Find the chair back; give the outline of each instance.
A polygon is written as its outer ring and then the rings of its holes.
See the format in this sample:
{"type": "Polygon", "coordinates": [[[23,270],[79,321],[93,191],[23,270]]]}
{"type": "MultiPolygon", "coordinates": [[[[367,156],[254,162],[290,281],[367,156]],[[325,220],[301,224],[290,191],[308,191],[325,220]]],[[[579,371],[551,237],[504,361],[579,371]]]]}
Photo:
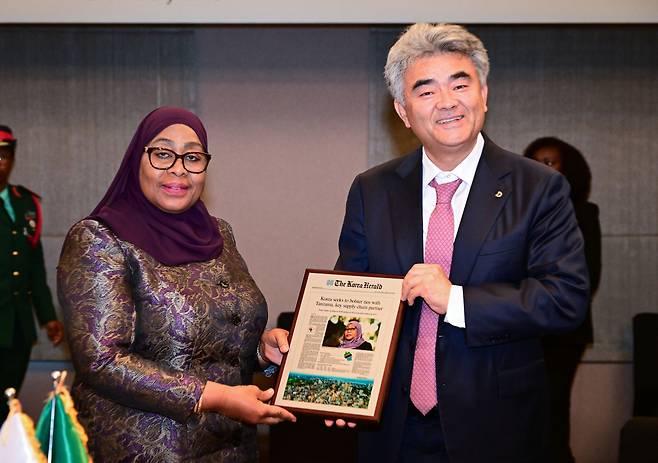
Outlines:
{"type": "Polygon", "coordinates": [[[658,313],[639,313],[633,317],[634,351],[634,416],[649,416],[658,417],[658,313]]]}

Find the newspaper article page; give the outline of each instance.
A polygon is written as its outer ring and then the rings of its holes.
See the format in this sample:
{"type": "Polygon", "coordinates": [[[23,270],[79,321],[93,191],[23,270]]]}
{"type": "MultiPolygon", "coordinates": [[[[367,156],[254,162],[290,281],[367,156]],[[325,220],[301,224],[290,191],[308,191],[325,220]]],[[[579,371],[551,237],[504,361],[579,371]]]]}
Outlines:
{"type": "Polygon", "coordinates": [[[340,413],[374,416],[400,305],[402,278],[309,272],[296,319],[289,352],[281,375],[280,384],[275,400],[277,405],[340,413]]]}

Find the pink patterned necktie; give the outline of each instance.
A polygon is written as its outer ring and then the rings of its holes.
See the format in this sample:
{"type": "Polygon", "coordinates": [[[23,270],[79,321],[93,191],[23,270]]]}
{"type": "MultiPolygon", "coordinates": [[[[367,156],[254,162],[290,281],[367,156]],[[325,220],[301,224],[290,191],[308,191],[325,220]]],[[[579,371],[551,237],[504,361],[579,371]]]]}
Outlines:
{"type": "MultiPolygon", "coordinates": [[[[425,416],[437,403],[436,382],[436,361],[435,350],[439,316],[423,301],[414,360],[411,387],[411,399],[415,407],[425,416]]],[[[424,262],[438,264],[442,267],[446,275],[449,277],[453,250],[454,232],[454,217],[451,205],[451,200],[462,180],[458,179],[450,183],[438,184],[433,179],[430,184],[436,191],[437,197],[437,204],[430,217],[426,240],[424,262]]]]}

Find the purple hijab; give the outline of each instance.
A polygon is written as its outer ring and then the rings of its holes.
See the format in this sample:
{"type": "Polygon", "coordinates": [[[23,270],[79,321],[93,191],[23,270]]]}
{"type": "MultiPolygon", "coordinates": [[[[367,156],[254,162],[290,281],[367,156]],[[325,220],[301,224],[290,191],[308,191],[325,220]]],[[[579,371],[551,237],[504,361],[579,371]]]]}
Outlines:
{"type": "Polygon", "coordinates": [[[142,192],[139,182],[139,170],[144,148],[158,134],[167,127],[174,124],[183,124],[193,129],[207,152],[207,136],[204,126],[198,117],[185,109],[173,107],[160,107],[148,114],[139,125],[127,149],[120,167],[105,196],[87,218],[101,221],[111,228],[119,239],[132,243],[146,252],[161,263],[172,266],[195,262],[207,261],[220,256],[223,246],[223,241],[215,220],[211,217],[202,201],[198,200],[191,208],[179,214],[165,213],[149,202],[142,192]]]}
{"type": "Polygon", "coordinates": [[[340,342],[339,347],[344,348],[356,348],[365,342],[365,340],[362,335],[362,328],[360,323],[355,320],[350,320],[346,327],[352,327],[356,328],[357,333],[353,339],[349,341],[345,339],[344,335],[340,338],[340,342]]]}

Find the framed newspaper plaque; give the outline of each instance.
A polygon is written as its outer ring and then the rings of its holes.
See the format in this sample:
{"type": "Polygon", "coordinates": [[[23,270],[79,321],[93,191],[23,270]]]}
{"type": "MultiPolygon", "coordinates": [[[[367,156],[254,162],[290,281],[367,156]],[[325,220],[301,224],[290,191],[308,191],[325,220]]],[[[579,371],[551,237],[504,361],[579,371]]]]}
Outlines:
{"type": "Polygon", "coordinates": [[[402,317],[401,289],[403,277],[395,276],[307,269],[299,295],[290,336],[290,350],[284,357],[276,384],[273,403],[296,413],[308,413],[334,419],[342,418],[351,421],[379,422],[389,383],[389,376],[394,360],[402,317]]]}

